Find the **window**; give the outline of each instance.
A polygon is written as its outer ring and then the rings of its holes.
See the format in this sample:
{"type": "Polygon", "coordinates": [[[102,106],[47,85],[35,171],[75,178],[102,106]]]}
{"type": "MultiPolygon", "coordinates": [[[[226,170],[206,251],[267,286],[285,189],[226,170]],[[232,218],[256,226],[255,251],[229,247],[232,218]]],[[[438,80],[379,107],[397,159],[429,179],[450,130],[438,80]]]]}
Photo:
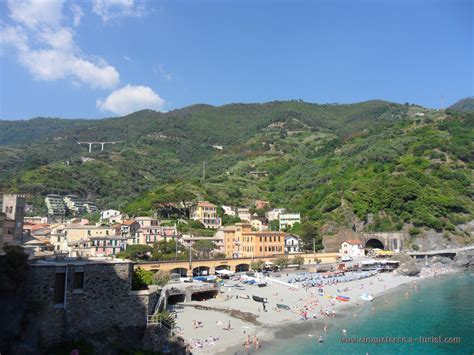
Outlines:
{"type": "Polygon", "coordinates": [[[64,304],[65,298],[65,272],[55,273],[54,299],[54,303],[55,305],[64,304]]]}
{"type": "Polygon", "coordinates": [[[82,271],[80,272],[74,272],[73,285],[73,289],[76,290],[82,290],[84,287],[84,272],[82,271]]]}

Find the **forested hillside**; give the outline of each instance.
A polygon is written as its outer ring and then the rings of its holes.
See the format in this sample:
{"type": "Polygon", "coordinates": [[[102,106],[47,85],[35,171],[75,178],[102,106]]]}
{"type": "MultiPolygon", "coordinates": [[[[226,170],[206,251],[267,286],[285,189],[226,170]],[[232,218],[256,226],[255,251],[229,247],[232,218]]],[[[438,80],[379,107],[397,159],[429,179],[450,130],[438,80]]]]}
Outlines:
{"type": "Polygon", "coordinates": [[[304,215],[304,224],[299,228],[316,228],[331,232],[340,227],[351,227],[365,230],[388,231],[423,227],[454,232],[457,225],[473,219],[473,203],[474,115],[470,113],[435,111],[412,105],[403,105],[382,101],[371,101],[349,105],[319,105],[296,101],[259,104],[235,104],[218,107],[197,105],[165,113],[144,110],[124,117],[99,120],[80,120],[36,119],[25,122],[0,122],[0,182],[2,189],[27,193],[37,208],[41,209],[41,196],[50,193],[75,193],[97,199],[100,206],[124,209],[131,214],[152,213],[159,203],[177,201],[181,199],[204,198],[220,204],[248,205],[256,199],[269,199],[274,207],[285,206],[304,215]],[[86,146],[79,146],[76,141],[123,141],[119,144],[107,146],[102,153],[97,146],[90,155],[86,146]],[[254,178],[251,171],[269,172],[266,177],[254,178]],[[85,162],[81,157],[93,158],[85,162]]]}

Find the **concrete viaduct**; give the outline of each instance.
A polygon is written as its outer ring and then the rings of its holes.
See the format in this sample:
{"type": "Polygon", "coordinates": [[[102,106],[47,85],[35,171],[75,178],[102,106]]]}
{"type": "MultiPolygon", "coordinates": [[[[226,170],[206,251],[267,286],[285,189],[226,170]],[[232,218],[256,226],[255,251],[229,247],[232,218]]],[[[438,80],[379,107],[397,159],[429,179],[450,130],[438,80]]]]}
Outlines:
{"type": "Polygon", "coordinates": [[[316,264],[317,259],[321,260],[321,263],[335,263],[339,253],[318,253],[314,254],[305,254],[283,255],[278,255],[266,257],[250,258],[222,259],[206,259],[192,260],[191,265],[188,260],[182,260],[140,262],[135,264],[135,268],[139,267],[146,270],[159,271],[167,271],[183,276],[191,276],[195,273],[200,273],[207,270],[207,274],[211,275],[215,274],[215,271],[225,269],[235,272],[249,271],[252,261],[260,260],[273,262],[280,257],[284,256],[288,256],[291,264],[291,258],[297,255],[303,257],[305,261],[304,264],[309,265],[316,264]]]}

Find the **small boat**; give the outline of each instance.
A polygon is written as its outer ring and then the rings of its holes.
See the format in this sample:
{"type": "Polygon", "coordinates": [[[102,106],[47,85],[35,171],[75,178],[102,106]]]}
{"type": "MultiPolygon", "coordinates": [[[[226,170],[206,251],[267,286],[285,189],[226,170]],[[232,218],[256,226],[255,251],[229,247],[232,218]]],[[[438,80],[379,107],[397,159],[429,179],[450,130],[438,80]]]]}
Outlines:
{"type": "Polygon", "coordinates": [[[371,300],[372,302],[374,298],[373,295],[364,293],[362,294],[361,294],[360,298],[363,300],[371,302],[371,300]]]}
{"type": "Polygon", "coordinates": [[[320,342],[320,343],[324,342],[323,336],[322,335],[318,335],[318,342],[320,342]]]}
{"type": "Polygon", "coordinates": [[[350,301],[350,297],[346,296],[337,295],[339,296],[335,297],[337,298],[335,299],[343,302],[347,302],[350,301]]]}
{"type": "Polygon", "coordinates": [[[250,299],[250,296],[248,295],[244,295],[246,296],[237,296],[238,299],[250,299]]]}
{"type": "Polygon", "coordinates": [[[257,284],[259,288],[260,287],[266,287],[267,285],[267,283],[266,282],[262,282],[257,284]]]}
{"type": "Polygon", "coordinates": [[[277,308],[287,310],[291,310],[291,309],[288,305],[282,304],[276,304],[277,308]]]}
{"type": "Polygon", "coordinates": [[[234,286],[234,289],[241,290],[245,290],[245,287],[241,286],[234,286]]]}
{"type": "Polygon", "coordinates": [[[266,300],[268,299],[264,298],[258,296],[252,295],[252,298],[254,301],[264,303],[268,301],[266,300]]]}

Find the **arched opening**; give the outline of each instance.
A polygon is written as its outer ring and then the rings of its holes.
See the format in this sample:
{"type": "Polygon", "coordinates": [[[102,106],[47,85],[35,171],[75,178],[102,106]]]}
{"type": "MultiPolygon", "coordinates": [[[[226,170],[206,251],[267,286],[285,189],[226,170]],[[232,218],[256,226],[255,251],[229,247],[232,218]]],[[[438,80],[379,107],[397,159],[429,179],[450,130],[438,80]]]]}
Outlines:
{"type": "Polygon", "coordinates": [[[384,246],[383,244],[380,240],[376,239],[369,239],[366,243],[365,248],[371,249],[375,249],[375,248],[384,250],[384,246]]]}
{"type": "Polygon", "coordinates": [[[210,268],[206,266],[201,266],[193,268],[193,276],[205,276],[209,275],[209,272],[210,268]]]}
{"type": "Polygon", "coordinates": [[[217,295],[217,291],[215,290],[211,290],[213,291],[197,292],[192,294],[192,301],[202,301],[207,300],[213,298],[217,295]]]}
{"type": "Polygon", "coordinates": [[[186,277],[187,275],[187,269],[185,268],[175,268],[171,270],[170,271],[171,276],[176,275],[176,277],[186,277]]]}
{"type": "Polygon", "coordinates": [[[236,264],[235,270],[236,268],[236,272],[244,272],[249,271],[250,267],[250,265],[248,264],[238,264],[237,266],[236,264]]]}
{"type": "Polygon", "coordinates": [[[216,272],[218,270],[229,270],[229,272],[231,268],[230,265],[218,265],[220,266],[216,266],[215,268],[216,272]]]}
{"type": "Polygon", "coordinates": [[[170,295],[168,298],[168,305],[174,305],[178,303],[184,303],[185,301],[185,294],[177,294],[175,295],[170,295]]]}

